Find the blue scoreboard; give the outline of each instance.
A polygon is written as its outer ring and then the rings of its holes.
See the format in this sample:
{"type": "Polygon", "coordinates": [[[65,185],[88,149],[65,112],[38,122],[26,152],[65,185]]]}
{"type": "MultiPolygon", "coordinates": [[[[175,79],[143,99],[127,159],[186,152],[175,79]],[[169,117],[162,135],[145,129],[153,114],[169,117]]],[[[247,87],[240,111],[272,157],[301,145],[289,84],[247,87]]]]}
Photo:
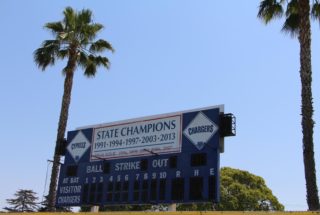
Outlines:
{"type": "Polygon", "coordinates": [[[135,204],[161,204],[203,202],[219,202],[219,163],[220,153],[223,147],[223,136],[235,135],[233,116],[223,114],[223,105],[213,107],[141,118],[80,128],[76,130],[68,132],[64,163],[61,165],[57,191],[56,206],[110,205],[135,204]]]}

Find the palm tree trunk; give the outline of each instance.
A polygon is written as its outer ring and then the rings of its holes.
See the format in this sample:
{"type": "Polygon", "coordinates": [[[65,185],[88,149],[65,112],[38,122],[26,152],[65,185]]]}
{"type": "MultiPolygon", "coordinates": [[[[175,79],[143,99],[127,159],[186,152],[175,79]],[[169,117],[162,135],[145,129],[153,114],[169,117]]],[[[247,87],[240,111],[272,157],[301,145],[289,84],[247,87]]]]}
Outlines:
{"type": "Polygon", "coordinates": [[[73,77],[75,68],[75,60],[72,60],[72,57],[70,57],[69,62],[68,60],[66,75],[64,83],[64,91],[63,95],[61,108],[59,121],[58,125],[58,129],[56,143],[55,147],[53,163],[50,182],[48,200],[48,210],[51,211],[55,211],[55,206],[57,190],[57,185],[60,163],[60,159],[59,150],[64,139],[64,137],[66,129],[68,117],[69,107],[71,99],[71,94],[73,81],[73,77]]]}
{"type": "Polygon", "coordinates": [[[308,206],[310,211],[319,210],[319,202],[318,191],[316,181],[316,175],[313,145],[313,132],[314,122],[312,118],[313,114],[313,103],[311,86],[312,82],[311,54],[311,40],[310,17],[310,7],[309,0],[299,0],[299,14],[300,18],[299,29],[300,57],[300,76],[301,80],[302,114],[302,122],[303,144],[303,153],[305,173],[306,186],[307,194],[307,200],[308,206]]]}

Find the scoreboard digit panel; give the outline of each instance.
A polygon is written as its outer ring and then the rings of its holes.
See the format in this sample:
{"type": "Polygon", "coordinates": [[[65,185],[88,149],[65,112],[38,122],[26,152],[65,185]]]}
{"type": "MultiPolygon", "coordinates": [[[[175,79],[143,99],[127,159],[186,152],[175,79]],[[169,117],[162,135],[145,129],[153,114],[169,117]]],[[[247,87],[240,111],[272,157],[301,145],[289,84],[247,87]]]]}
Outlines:
{"type": "Polygon", "coordinates": [[[223,105],[211,108],[164,115],[89,127],[68,132],[65,159],[60,169],[56,202],[57,206],[108,205],[135,204],[160,204],[202,202],[219,202],[219,167],[220,153],[219,148],[221,139],[219,127],[220,123],[220,116],[223,111],[223,105]]]}

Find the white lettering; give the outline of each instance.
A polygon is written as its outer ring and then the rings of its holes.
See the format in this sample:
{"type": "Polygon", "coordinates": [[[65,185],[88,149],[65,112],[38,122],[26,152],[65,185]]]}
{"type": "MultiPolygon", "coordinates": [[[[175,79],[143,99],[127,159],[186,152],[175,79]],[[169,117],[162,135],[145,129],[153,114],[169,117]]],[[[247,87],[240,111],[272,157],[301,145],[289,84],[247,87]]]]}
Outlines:
{"type": "Polygon", "coordinates": [[[80,203],[80,196],[62,196],[58,198],[58,203],[61,204],[75,204],[80,203]]]}
{"type": "Polygon", "coordinates": [[[176,176],[177,178],[181,177],[181,172],[180,171],[176,171],[176,176]]]}
{"type": "Polygon", "coordinates": [[[130,162],[116,163],[115,166],[115,171],[119,171],[134,170],[139,170],[140,168],[140,161],[136,161],[134,162],[130,162]]]}
{"type": "Polygon", "coordinates": [[[74,178],[70,178],[70,184],[75,184],[79,183],[79,177],[72,177],[74,178]]]}
{"type": "Polygon", "coordinates": [[[158,160],[153,160],[152,163],[153,168],[156,168],[167,167],[168,159],[156,159],[158,160]]]}
{"type": "Polygon", "coordinates": [[[144,173],[143,179],[146,180],[148,179],[148,173],[144,173]]]}
{"type": "Polygon", "coordinates": [[[157,178],[157,174],[155,173],[156,172],[152,173],[152,179],[156,179],[157,178]]]}
{"type": "Polygon", "coordinates": [[[103,172],[102,165],[89,165],[91,166],[87,166],[87,171],[86,172],[87,174],[92,173],[96,173],[103,172]]]}
{"type": "Polygon", "coordinates": [[[77,185],[79,186],[66,186],[60,187],[59,192],[60,190],[60,194],[66,194],[77,193],[81,193],[81,185],[77,185]]]}
{"type": "MultiPolygon", "coordinates": [[[[147,155],[156,153],[163,154],[167,152],[181,152],[181,135],[179,135],[182,123],[182,115],[178,114],[176,115],[147,120],[130,121],[126,123],[116,124],[111,124],[107,126],[94,129],[92,144],[91,160],[97,160],[97,157],[101,158],[105,158],[108,160],[115,157],[119,158],[123,157],[127,158],[134,157],[139,157],[142,155],[147,155]]],[[[115,164],[113,168],[117,171],[132,170],[139,170],[140,168],[136,167],[134,163],[128,162],[115,164]]],[[[158,168],[168,165],[169,164],[161,163],[155,164],[158,168]]],[[[83,141],[76,141],[79,142],[84,142],[87,148],[88,143],[83,141]]],[[[80,143],[78,147],[83,146],[80,143]]],[[[168,162],[165,160],[161,162],[168,162]]]]}
{"type": "Polygon", "coordinates": [[[71,178],[70,179],[70,183],[73,184],[75,183],[79,183],[79,177],[73,177],[71,178]]]}
{"type": "Polygon", "coordinates": [[[214,175],[214,168],[210,168],[210,175],[214,175]]]}
{"type": "Polygon", "coordinates": [[[165,179],[167,175],[166,172],[160,172],[159,176],[160,174],[160,179],[165,179]]]}
{"type": "Polygon", "coordinates": [[[79,148],[83,148],[81,149],[85,148],[86,144],[86,142],[79,142],[77,143],[72,143],[71,148],[71,150],[78,149],[79,148]]]}

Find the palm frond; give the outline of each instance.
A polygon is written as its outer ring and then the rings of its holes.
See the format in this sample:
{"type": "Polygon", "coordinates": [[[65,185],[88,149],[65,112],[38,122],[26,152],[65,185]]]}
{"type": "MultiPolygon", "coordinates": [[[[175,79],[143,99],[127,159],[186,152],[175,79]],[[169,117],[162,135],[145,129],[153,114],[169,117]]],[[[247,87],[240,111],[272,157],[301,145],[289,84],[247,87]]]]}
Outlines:
{"type": "Polygon", "coordinates": [[[299,14],[290,14],[286,19],[285,23],[283,24],[282,31],[286,33],[290,34],[291,37],[294,37],[298,35],[299,33],[299,23],[300,17],[299,19],[299,14]]]}
{"type": "Polygon", "coordinates": [[[54,64],[55,60],[55,57],[50,54],[47,52],[46,52],[44,48],[39,48],[34,51],[34,60],[38,67],[43,71],[45,70],[47,66],[51,64],[51,65],[54,64]]]}
{"type": "Polygon", "coordinates": [[[276,0],[262,0],[259,5],[258,18],[262,19],[266,24],[270,22],[271,20],[276,18],[280,18],[283,14],[282,2],[281,1],[279,2],[276,0]]]}
{"type": "Polygon", "coordinates": [[[63,59],[69,55],[69,50],[66,48],[62,49],[60,49],[57,54],[57,58],[58,57],[61,59],[63,59]]]}
{"type": "Polygon", "coordinates": [[[89,49],[90,51],[95,52],[101,52],[105,50],[109,50],[113,52],[114,52],[114,50],[111,44],[108,42],[102,39],[100,39],[98,40],[91,44],[91,45],[89,49]]]}
{"type": "MultiPolygon", "coordinates": [[[[51,22],[46,24],[45,27],[53,32],[57,40],[48,40],[44,41],[40,48],[34,52],[34,59],[37,65],[43,70],[49,65],[54,64],[56,59],[60,59],[69,58],[68,63],[75,60],[71,55],[77,53],[76,60],[76,66],[81,66],[85,71],[85,75],[91,77],[95,75],[98,66],[102,66],[108,69],[110,64],[108,58],[99,56],[96,56],[96,54],[105,50],[109,50],[113,52],[114,50],[110,43],[102,39],[95,41],[94,40],[98,32],[104,28],[102,24],[92,22],[92,13],[90,10],[84,9],[79,12],[75,11],[71,7],[67,7],[63,12],[63,20],[59,22],[51,22]]],[[[63,69],[64,73],[73,68],[69,68],[68,65],[63,69]]]]}
{"type": "Polygon", "coordinates": [[[91,24],[86,26],[87,27],[86,32],[87,30],[88,34],[92,35],[96,35],[101,29],[103,29],[104,26],[102,24],[96,23],[91,24]]]}
{"type": "Polygon", "coordinates": [[[298,8],[299,10],[298,0],[292,0],[288,3],[286,11],[286,16],[288,17],[292,14],[297,14],[299,13],[298,8]]]}
{"type": "Polygon", "coordinates": [[[76,26],[76,13],[71,7],[67,7],[64,11],[63,14],[64,12],[64,19],[63,21],[65,25],[66,31],[74,31],[76,26]]]}
{"type": "Polygon", "coordinates": [[[109,69],[110,65],[109,59],[107,57],[97,56],[94,60],[97,66],[103,66],[108,69],[109,69]]]}
{"type": "Polygon", "coordinates": [[[90,24],[92,21],[92,11],[91,11],[87,9],[84,9],[78,13],[77,16],[78,22],[84,24],[90,24]]]}
{"type": "Polygon", "coordinates": [[[86,68],[84,74],[85,76],[90,77],[94,77],[97,71],[96,69],[96,65],[92,63],[93,64],[89,64],[86,68]]]}
{"type": "Polygon", "coordinates": [[[315,20],[316,20],[320,21],[320,5],[318,1],[314,2],[314,3],[312,7],[311,13],[311,17],[315,20]]]}
{"type": "Polygon", "coordinates": [[[78,64],[84,69],[87,67],[88,57],[88,56],[85,52],[81,51],[79,54],[78,60],[78,64]]]}
{"type": "Polygon", "coordinates": [[[36,49],[34,52],[34,60],[35,62],[38,66],[40,68],[43,70],[45,70],[48,65],[53,65],[55,62],[55,60],[59,51],[60,46],[60,42],[57,40],[45,40],[42,44],[40,48],[36,49]]]}
{"type": "Polygon", "coordinates": [[[96,73],[97,70],[96,69],[97,66],[95,62],[95,57],[93,55],[89,55],[87,60],[87,64],[85,70],[84,75],[88,77],[94,77],[96,73]]]}
{"type": "Polygon", "coordinates": [[[51,23],[46,23],[44,27],[52,32],[55,36],[59,34],[64,31],[64,27],[62,23],[60,22],[49,22],[51,23]]]}
{"type": "Polygon", "coordinates": [[[42,47],[53,49],[54,47],[56,50],[59,49],[60,45],[60,41],[58,40],[46,40],[42,43],[42,47]]]}
{"type": "Polygon", "coordinates": [[[290,34],[291,37],[294,37],[298,35],[299,31],[299,24],[300,18],[298,8],[299,10],[298,1],[299,0],[292,0],[288,3],[286,11],[286,19],[284,25],[283,23],[282,31],[286,33],[290,34]]]}
{"type": "Polygon", "coordinates": [[[79,32],[81,40],[81,43],[87,44],[90,42],[88,41],[94,40],[98,32],[102,29],[103,29],[103,25],[101,24],[89,24],[91,25],[86,25],[82,26],[82,27],[79,32]]]}
{"type": "Polygon", "coordinates": [[[81,52],[80,55],[78,62],[81,67],[84,68],[84,75],[88,77],[94,77],[97,71],[97,67],[102,66],[106,68],[107,69],[109,69],[110,65],[109,59],[107,57],[97,56],[91,55],[93,54],[88,55],[84,52],[81,52]]]}
{"type": "Polygon", "coordinates": [[[81,35],[85,32],[84,29],[90,24],[91,20],[92,12],[89,10],[87,10],[83,9],[83,10],[77,13],[76,16],[76,22],[75,30],[78,34],[77,38],[83,39],[85,35],[81,35]]]}

